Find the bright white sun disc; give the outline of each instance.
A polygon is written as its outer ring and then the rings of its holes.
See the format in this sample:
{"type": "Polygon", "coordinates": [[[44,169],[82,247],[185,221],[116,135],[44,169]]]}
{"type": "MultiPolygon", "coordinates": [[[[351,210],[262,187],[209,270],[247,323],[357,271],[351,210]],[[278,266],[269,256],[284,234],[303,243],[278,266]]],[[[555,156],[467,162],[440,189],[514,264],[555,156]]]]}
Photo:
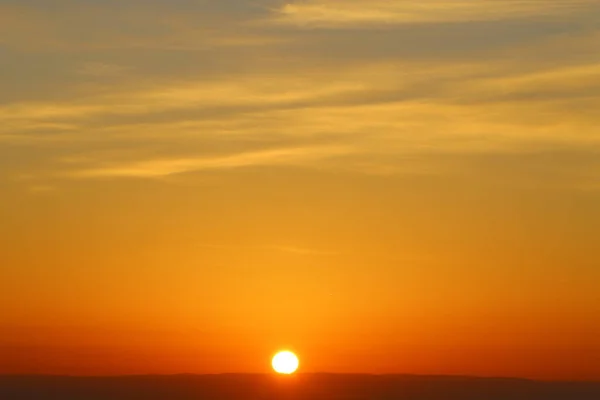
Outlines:
{"type": "Polygon", "coordinates": [[[293,353],[289,351],[283,351],[278,353],[273,357],[272,362],[272,366],[274,370],[278,373],[283,374],[291,374],[295,372],[298,367],[299,363],[297,356],[293,353]]]}

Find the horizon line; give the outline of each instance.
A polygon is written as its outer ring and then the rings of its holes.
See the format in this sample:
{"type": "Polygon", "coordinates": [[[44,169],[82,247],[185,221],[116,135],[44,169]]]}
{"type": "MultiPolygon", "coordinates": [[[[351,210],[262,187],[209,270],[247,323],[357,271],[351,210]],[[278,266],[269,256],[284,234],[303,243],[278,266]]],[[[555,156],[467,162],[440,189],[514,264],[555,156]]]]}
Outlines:
{"type": "Polygon", "coordinates": [[[381,373],[359,372],[297,372],[293,374],[284,376],[273,372],[228,372],[206,373],[189,373],[183,372],[179,373],[138,373],[113,375],[109,374],[92,374],[88,375],[66,374],[36,373],[20,373],[8,374],[0,373],[0,378],[37,378],[97,378],[101,379],[120,378],[153,377],[206,377],[229,376],[267,376],[280,377],[284,379],[289,379],[299,375],[305,376],[310,375],[361,376],[379,377],[434,378],[470,379],[477,380],[507,380],[533,382],[548,383],[581,383],[600,384],[600,379],[553,379],[507,376],[494,376],[455,374],[428,374],[406,373],[381,373]]]}

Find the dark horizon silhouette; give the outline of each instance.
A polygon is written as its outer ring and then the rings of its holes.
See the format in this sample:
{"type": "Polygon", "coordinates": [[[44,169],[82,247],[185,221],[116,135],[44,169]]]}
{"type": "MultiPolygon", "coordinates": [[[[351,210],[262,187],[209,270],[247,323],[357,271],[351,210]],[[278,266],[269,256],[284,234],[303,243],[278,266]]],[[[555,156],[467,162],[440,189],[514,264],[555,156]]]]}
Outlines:
{"type": "Polygon", "coordinates": [[[203,399],[224,400],[318,400],[365,399],[378,400],[389,399],[412,400],[559,400],[600,400],[600,382],[544,381],[516,378],[502,378],[455,376],[433,376],[398,374],[382,374],[299,373],[289,376],[261,374],[225,373],[197,375],[193,374],[108,376],[6,375],[0,376],[0,400],[38,399],[77,400],[181,400],[203,399]]]}

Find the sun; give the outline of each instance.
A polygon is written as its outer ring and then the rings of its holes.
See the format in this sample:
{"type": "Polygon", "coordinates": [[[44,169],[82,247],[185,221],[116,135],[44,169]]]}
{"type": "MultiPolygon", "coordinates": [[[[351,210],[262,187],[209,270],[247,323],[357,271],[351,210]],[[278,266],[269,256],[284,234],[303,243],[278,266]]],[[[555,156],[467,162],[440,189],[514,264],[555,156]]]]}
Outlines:
{"type": "Polygon", "coordinates": [[[299,361],[296,355],[289,351],[281,351],[274,356],[272,360],[272,366],[275,372],[282,374],[290,374],[294,373],[297,369],[299,365],[299,361]]]}

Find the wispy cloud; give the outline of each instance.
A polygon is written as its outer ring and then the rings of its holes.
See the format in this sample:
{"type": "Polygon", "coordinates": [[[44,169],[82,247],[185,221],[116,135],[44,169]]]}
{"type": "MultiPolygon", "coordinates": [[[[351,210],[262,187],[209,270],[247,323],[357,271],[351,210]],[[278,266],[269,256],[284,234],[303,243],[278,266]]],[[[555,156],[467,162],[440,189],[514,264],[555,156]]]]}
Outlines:
{"type": "Polygon", "coordinates": [[[32,120],[60,120],[65,118],[80,119],[104,115],[136,115],[199,107],[221,107],[283,105],[297,102],[314,101],[325,97],[339,95],[362,89],[364,84],[357,81],[328,81],[326,76],[315,79],[308,79],[284,75],[272,76],[268,81],[258,77],[233,80],[172,82],[165,85],[155,85],[143,87],[134,87],[80,99],[74,102],[16,103],[0,106],[0,122],[25,121],[30,124],[32,120]]]}
{"type": "Polygon", "coordinates": [[[256,166],[291,165],[301,165],[308,162],[350,153],[352,149],[341,147],[306,147],[304,148],[289,148],[249,152],[217,157],[195,158],[180,158],[151,160],[120,164],[109,166],[82,169],[69,174],[70,176],[82,178],[107,177],[127,177],[154,178],[195,171],[227,169],[256,166]]]}
{"type": "Polygon", "coordinates": [[[376,24],[389,24],[435,22],[476,21],[496,20],[508,18],[537,17],[545,15],[558,15],[579,10],[583,7],[596,4],[591,0],[507,0],[503,1],[489,0],[470,1],[466,0],[433,0],[425,2],[416,1],[364,0],[301,0],[286,3],[277,10],[274,17],[276,22],[304,26],[333,26],[376,24]]]}
{"type": "Polygon", "coordinates": [[[523,70],[510,63],[457,63],[434,66],[421,63],[384,62],[338,71],[335,66],[321,69],[318,74],[299,77],[292,70],[266,81],[250,76],[235,80],[219,79],[208,82],[197,80],[168,82],[98,94],[79,101],[13,104],[0,108],[0,141],[11,144],[78,146],[77,162],[70,162],[65,174],[65,164],[52,166],[60,175],[79,178],[122,177],[158,178],[189,172],[253,167],[290,165],[348,170],[377,175],[439,173],[440,167],[417,161],[420,155],[443,154],[524,153],[561,144],[572,146],[599,146],[596,110],[600,100],[594,89],[600,82],[599,66],[595,63],[523,70]],[[103,143],[109,149],[84,151],[92,143],[103,143]],[[234,146],[236,140],[245,141],[246,147],[234,146]],[[145,149],[160,149],[168,143],[168,149],[153,152],[145,149]],[[127,154],[120,154],[119,147],[128,148],[127,154]],[[40,129],[48,129],[50,134],[41,134],[40,129]],[[199,151],[190,157],[193,148],[199,151]],[[219,152],[213,151],[218,142],[219,152]]]}

